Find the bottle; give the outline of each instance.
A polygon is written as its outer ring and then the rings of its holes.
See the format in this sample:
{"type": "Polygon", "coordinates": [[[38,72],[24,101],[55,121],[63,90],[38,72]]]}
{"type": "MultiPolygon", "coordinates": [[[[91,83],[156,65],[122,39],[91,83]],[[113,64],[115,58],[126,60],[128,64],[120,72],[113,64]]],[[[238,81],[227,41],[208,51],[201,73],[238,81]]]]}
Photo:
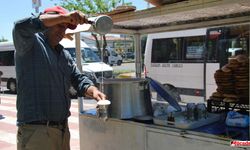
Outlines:
{"type": "Polygon", "coordinates": [[[175,119],[172,112],[170,112],[170,116],[168,116],[167,121],[168,124],[170,125],[174,125],[175,119]]]}

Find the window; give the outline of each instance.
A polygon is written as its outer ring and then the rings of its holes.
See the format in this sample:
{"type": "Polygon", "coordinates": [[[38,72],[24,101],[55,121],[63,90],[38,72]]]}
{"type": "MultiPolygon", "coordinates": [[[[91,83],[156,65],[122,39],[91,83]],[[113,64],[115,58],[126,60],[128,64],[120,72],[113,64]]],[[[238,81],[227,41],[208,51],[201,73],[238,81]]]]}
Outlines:
{"type": "Polygon", "coordinates": [[[0,54],[0,66],[14,66],[14,50],[12,51],[1,51],[0,54]]]}
{"type": "Polygon", "coordinates": [[[200,63],[205,61],[211,63],[220,63],[220,65],[226,64],[228,60],[228,57],[233,56],[240,54],[249,54],[249,48],[250,42],[249,44],[250,24],[244,25],[230,26],[214,28],[207,29],[207,34],[205,35],[194,36],[176,37],[169,38],[153,39],[152,44],[152,49],[151,62],[154,63],[200,63]]]}
{"type": "Polygon", "coordinates": [[[206,44],[207,50],[207,62],[220,62],[223,56],[223,59],[227,59],[227,57],[224,48],[227,45],[225,40],[224,39],[224,32],[222,28],[211,28],[213,29],[208,29],[206,39],[207,37],[207,46],[206,44]]]}
{"type": "Polygon", "coordinates": [[[152,62],[155,63],[169,63],[173,62],[177,63],[184,62],[198,62],[203,61],[204,57],[205,43],[205,36],[197,36],[195,37],[187,37],[175,38],[155,39],[153,40],[152,53],[152,62]]]}
{"type": "Polygon", "coordinates": [[[189,59],[198,60],[202,60],[204,55],[205,41],[203,36],[200,36],[196,37],[186,37],[184,38],[185,44],[186,45],[185,48],[185,60],[191,60],[189,59]]]}
{"type": "Polygon", "coordinates": [[[234,56],[240,54],[249,54],[249,42],[250,26],[248,25],[243,25],[241,26],[234,26],[229,28],[229,32],[227,36],[228,47],[227,51],[228,49],[229,56],[234,56]]]}
{"type": "Polygon", "coordinates": [[[163,39],[155,39],[153,40],[152,51],[152,58],[151,58],[153,63],[167,63],[171,61],[172,60],[180,60],[181,58],[182,41],[181,38],[167,38],[163,39]]]}
{"type": "MultiPolygon", "coordinates": [[[[95,53],[89,48],[82,48],[81,51],[82,56],[81,61],[86,63],[95,62],[100,62],[100,60],[96,53],[95,53]]],[[[69,51],[70,54],[74,61],[76,61],[76,55],[75,48],[64,48],[69,51]]]]}
{"type": "Polygon", "coordinates": [[[250,26],[248,25],[236,25],[238,26],[233,26],[214,28],[208,29],[207,36],[207,57],[208,62],[219,62],[221,67],[228,63],[228,57],[234,56],[240,54],[249,54],[249,40],[250,26]]]}
{"type": "Polygon", "coordinates": [[[82,55],[84,56],[82,56],[86,63],[87,62],[100,62],[100,60],[97,54],[93,52],[90,48],[86,48],[82,49],[82,55]]]}

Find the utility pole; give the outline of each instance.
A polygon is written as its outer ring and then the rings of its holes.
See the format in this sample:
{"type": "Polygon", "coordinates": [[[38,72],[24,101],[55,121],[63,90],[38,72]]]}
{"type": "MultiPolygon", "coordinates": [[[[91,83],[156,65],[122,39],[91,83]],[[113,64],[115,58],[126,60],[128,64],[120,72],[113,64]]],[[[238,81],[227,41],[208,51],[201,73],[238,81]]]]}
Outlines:
{"type": "Polygon", "coordinates": [[[36,13],[38,14],[39,12],[39,7],[41,7],[41,0],[32,0],[32,8],[34,8],[36,13]]]}
{"type": "Polygon", "coordinates": [[[150,4],[151,3],[147,2],[147,8],[150,8],[150,4]]]}

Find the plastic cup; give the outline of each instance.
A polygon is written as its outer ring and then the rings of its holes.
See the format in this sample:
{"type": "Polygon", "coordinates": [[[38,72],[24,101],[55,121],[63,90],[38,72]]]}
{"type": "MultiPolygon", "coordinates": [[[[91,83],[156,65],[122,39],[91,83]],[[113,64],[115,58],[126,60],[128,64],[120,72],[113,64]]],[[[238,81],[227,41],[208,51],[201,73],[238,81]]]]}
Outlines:
{"type": "Polygon", "coordinates": [[[111,103],[109,100],[101,100],[97,102],[97,117],[105,121],[107,121],[108,117],[109,117],[108,114],[109,116],[108,109],[108,108],[111,103]]]}

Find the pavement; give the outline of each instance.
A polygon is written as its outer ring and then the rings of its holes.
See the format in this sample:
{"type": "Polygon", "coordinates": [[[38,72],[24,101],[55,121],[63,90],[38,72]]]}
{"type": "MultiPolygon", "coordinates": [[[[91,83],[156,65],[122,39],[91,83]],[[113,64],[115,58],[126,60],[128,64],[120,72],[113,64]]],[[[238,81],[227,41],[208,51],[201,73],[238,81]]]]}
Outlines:
{"type": "MultiPolygon", "coordinates": [[[[17,130],[16,121],[16,95],[6,94],[1,94],[0,97],[0,146],[0,150],[16,150],[16,134],[17,130]]],[[[72,100],[71,109],[70,108],[71,114],[69,118],[69,125],[71,136],[70,144],[71,146],[71,150],[80,150],[79,135],[79,121],[78,104],[77,100],[72,100]]],[[[92,103],[86,104],[84,102],[84,109],[94,108],[96,104],[92,103]]]]}

